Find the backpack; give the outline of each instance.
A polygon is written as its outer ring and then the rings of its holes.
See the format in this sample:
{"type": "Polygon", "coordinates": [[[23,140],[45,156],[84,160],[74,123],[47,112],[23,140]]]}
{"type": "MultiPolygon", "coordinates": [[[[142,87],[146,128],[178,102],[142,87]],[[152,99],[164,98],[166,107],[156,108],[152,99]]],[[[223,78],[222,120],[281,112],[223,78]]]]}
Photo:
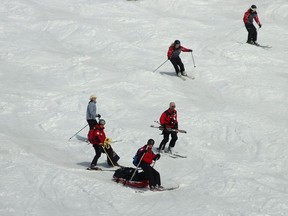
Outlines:
{"type": "Polygon", "coordinates": [[[137,167],[142,156],[142,154],[140,154],[142,147],[138,149],[134,157],[133,158],[133,162],[132,160],[133,165],[135,165],[137,167]]]}
{"type": "Polygon", "coordinates": [[[135,172],[135,174],[132,180],[133,181],[141,181],[146,180],[146,178],[144,172],[137,172],[139,171],[135,169],[135,168],[128,167],[124,167],[122,168],[118,168],[120,169],[116,170],[113,176],[113,178],[118,179],[118,178],[122,178],[126,180],[130,180],[134,172],[135,172]],[[136,170],[136,172],[134,171],[136,170]]]}

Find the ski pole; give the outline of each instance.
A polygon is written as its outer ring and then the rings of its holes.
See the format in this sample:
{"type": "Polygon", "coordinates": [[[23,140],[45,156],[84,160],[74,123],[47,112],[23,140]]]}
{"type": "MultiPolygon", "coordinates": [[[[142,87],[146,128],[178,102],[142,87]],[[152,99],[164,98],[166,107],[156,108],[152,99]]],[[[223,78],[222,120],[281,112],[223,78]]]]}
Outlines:
{"type": "MultiPolygon", "coordinates": [[[[145,151],[144,153],[141,157],[138,164],[137,165],[137,166],[132,175],[129,181],[131,181],[136,173],[136,172],[138,169],[138,168],[140,165],[144,156],[146,153],[145,151]]],[[[148,148],[148,147],[148,144],[145,150],[146,152],[148,148]]]]}
{"type": "Polygon", "coordinates": [[[196,67],[194,57],[192,51],[191,53],[192,59],[194,65],[194,69],[196,67]]]}
{"type": "Polygon", "coordinates": [[[85,128],[89,125],[88,124],[85,126],[76,133],[71,137],[68,139],[70,140],[80,132],[85,128]]]}
{"type": "Polygon", "coordinates": [[[162,63],[159,67],[158,67],[152,72],[155,72],[169,60],[168,58],[166,61],[162,63]]]}

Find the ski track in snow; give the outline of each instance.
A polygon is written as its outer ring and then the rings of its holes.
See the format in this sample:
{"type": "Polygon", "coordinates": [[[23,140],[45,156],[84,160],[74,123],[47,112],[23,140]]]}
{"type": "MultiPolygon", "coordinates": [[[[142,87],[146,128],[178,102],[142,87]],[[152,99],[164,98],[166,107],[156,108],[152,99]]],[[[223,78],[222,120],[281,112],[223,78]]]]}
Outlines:
{"type": "MultiPolygon", "coordinates": [[[[263,26],[259,31],[258,43],[273,46],[268,50],[244,44],[247,34],[242,22],[242,16],[252,2],[235,1],[141,0],[137,1],[71,0],[58,1],[54,0],[2,0],[0,6],[0,123],[0,166],[2,170],[0,177],[0,215],[10,216],[69,215],[144,215],[267,216],[285,216],[288,211],[288,187],[287,156],[288,126],[287,67],[288,51],[287,4],[285,0],[272,1],[265,0],[252,3],[258,5],[259,16],[263,26]],[[136,150],[150,138],[155,139],[157,146],[161,140],[160,131],[149,127],[167,107],[170,101],[176,101],[181,128],[187,130],[188,134],[180,134],[176,146],[176,151],[189,157],[173,159],[164,155],[154,166],[161,174],[161,179],[164,186],[179,184],[180,189],[158,193],[135,193],[134,189],[128,188],[111,181],[113,172],[89,172],[85,170],[94,156],[94,148],[79,139],[88,135],[86,129],[68,142],[70,136],[86,125],[85,114],[88,96],[93,93],[98,95],[97,109],[107,122],[106,135],[120,142],[113,143],[113,148],[120,156],[121,165],[130,166],[136,150]],[[180,39],[184,47],[192,48],[197,67],[193,68],[190,52],[181,54],[187,73],[196,79],[184,81],[176,77],[169,61],[156,72],[151,72],[166,60],[167,47],[176,39],[180,39]]],[[[99,158],[99,165],[105,167],[105,156],[99,158]]]]}

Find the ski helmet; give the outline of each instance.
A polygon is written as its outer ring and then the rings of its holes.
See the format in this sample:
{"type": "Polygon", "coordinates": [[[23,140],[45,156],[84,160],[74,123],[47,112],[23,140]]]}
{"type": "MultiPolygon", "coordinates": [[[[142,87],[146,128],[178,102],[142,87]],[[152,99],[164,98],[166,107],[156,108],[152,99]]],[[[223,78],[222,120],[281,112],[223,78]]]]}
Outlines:
{"type": "Polygon", "coordinates": [[[147,145],[154,145],[155,141],[153,139],[149,139],[147,142],[147,145]]]}
{"type": "Polygon", "coordinates": [[[256,11],[257,8],[256,5],[252,5],[251,8],[251,10],[256,11]]]}
{"type": "Polygon", "coordinates": [[[105,125],[106,123],[106,121],[104,119],[100,119],[99,122],[100,125],[105,125]]]}
{"type": "Polygon", "coordinates": [[[94,94],[90,96],[90,100],[92,100],[94,97],[96,100],[97,96],[94,94]]]}
{"type": "Polygon", "coordinates": [[[175,46],[176,44],[180,44],[180,41],[179,40],[175,40],[174,42],[175,46]]]}

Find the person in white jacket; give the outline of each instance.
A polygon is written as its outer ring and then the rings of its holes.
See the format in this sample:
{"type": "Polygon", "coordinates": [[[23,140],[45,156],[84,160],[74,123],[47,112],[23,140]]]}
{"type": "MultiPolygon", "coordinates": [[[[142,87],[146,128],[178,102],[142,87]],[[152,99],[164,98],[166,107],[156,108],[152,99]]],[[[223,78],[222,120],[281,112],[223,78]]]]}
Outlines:
{"type": "Polygon", "coordinates": [[[100,118],[102,116],[99,114],[97,114],[96,103],[96,99],[97,99],[96,95],[91,95],[90,98],[90,100],[87,107],[86,115],[86,119],[89,125],[90,130],[94,128],[94,127],[97,123],[96,118],[100,118]]]}

